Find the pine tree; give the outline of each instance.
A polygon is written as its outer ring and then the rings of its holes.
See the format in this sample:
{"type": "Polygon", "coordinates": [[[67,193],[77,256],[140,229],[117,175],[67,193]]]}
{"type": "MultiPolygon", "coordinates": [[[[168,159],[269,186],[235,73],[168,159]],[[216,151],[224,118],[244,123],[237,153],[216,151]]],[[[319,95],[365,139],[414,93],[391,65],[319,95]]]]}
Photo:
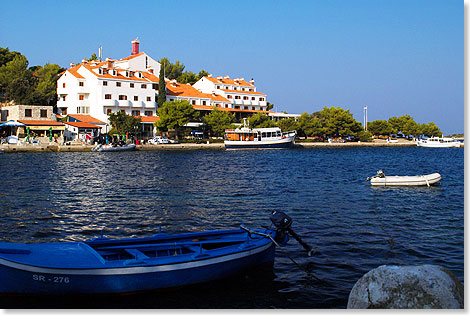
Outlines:
{"type": "Polygon", "coordinates": [[[164,69],[165,67],[163,63],[160,68],[159,79],[159,85],[157,102],[157,106],[160,107],[161,107],[166,100],[166,86],[164,73],[164,69]]]}

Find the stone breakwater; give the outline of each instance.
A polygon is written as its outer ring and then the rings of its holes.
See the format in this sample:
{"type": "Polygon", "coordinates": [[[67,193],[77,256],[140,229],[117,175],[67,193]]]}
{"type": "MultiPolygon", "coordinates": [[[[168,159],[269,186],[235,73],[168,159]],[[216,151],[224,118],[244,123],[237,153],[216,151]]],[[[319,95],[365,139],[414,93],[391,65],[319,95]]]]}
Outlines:
{"type": "MultiPolygon", "coordinates": [[[[39,145],[25,144],[23,145],[4,145],[0,146],[0,150],[6,153],[25,152],[91,152],[94,145],[85,145],[77,144],[71,145],[43,144],[39,145]]],[[[409,142],[397,143],[375,142],[361,142],[333,143],[311,142],[296,143],[294,148],[330,148],[353,147],[401,147],[416,146],[415,142],[409,142]]],[[[193,143],[182,143],[178,144],[137,145],[136,150],[141,151],[172,150],[224,150],[225,148],[224,143],[203,143],[199,144],[193,143]]]]}

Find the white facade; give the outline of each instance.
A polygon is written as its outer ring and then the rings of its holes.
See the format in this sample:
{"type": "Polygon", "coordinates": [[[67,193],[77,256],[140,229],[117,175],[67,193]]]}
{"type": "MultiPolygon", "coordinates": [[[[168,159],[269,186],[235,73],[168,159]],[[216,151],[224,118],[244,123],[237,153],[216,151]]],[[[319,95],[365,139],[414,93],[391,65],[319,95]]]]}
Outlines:
{"type": "Polygon", "coordinates": [[[102,62],[96,61],[88,62],[84,61],[80,64],[72,67],[63,73],[58,82],[57,93],[59,97],[57,105],[60,114],[87,114],[108,123],[108,113],[122,111],[135,116],[156,116],[156,99],[158,87],[158,79],[153,73],[158,72],[161,65],[144,53],[141,53],[118,61],[108,60],[102,62]],[[147,66],[147,71],[142,70],[147,66]]]}
{"type": "Polygon", "coordinates": [[[206,93],[219,95],[227,99],[230,103],[228,108],[236,109],[265,111],[267,106],[266,95],[257,91],[252,79],[249,84],[242,78],[229,79],[228,76],[215,78],[210,75],[202,78],[192,86],[203,93],[206,93]]]}

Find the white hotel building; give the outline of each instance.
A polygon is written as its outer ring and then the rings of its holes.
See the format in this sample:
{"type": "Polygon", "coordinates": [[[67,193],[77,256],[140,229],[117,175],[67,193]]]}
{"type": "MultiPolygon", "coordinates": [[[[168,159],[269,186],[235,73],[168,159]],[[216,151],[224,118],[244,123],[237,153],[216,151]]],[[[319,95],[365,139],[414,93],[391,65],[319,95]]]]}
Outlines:
{"type": "MultiPolygon", "coordinates": [[[[83,60],[79,65],[71,64],[70,68],[62,73],[58,81],[57,93],[59,98],[57,105],[60,115],[79,114],[89,115],[101,121],[108,122],[108,115],[113,112],[121,111],[134,116],[140,116],[144,126],[143,131],[150,135],[153,131],[153,123],[158,120],[157,114],[158,76],[160,69],[160,64],[144,52],[139,53],[139,40],[132,40],[132,55],[126,58],[118,60],[108,58],[104,61],[95,60],[91,61],[83,60]]],[[[227,76],[215,78],[209,75],[202,78],[192,86],[166,79],[167,100],[187,100],[197,110],[205,112],[211,111],[215,105],[218,109],[235,113],[237,120],[257,112],[274,113],[266,111],[267,106],[266,95],[257,91],[253,80],[247,82],[242,78],[231,79],[227,76]]],[[[104,127],[101,132],[107,132],[110,128],[104,127]]]]}

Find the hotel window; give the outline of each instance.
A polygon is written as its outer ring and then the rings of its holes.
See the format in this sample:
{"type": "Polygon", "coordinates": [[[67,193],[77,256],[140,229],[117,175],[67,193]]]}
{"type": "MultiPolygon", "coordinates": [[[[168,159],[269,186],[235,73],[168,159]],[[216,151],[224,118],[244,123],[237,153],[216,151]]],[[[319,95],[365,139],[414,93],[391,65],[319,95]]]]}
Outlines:
{"type": "Polygon", "coordinates": [[[112,113],[112,109],[107,109],[106,114],[109,115],[112,113]]]}
{"type": "Polygon", "coordinates": [[[146,89],[147,87],[147,85],[146,84],[142,84],[141,87],[142,89],[146,89]]]}
{"type": "Polygon", "coordinates": [[[133,110],[132,113],[133,116],[140,116],[140,111],[138,110],[133,110]]]}
{"type": "Polygon", "coordinates": [[[236,99],[240,99],[240,96],[236,95],[235,98],[236,99]]]}
{"type": "Polygon", "coordinates": [[[264,101],[264,98],[259,98],[259,101],[264,101]]]}
{"type": "Polygon", "coordinates": [[[25,109],[25,117],[32,117],[32,109],[25,109]]]}
{"type": "Polygon", "coordinates": [[[196,101],[194,100],[192,100],[192,105],[196,105],[196,101]]]}
{"type": "Polygon", "coordinates": [[[111,94],[105,94],[105,99],[111,99],[111,94]]]}
{"type": "Polygon", "coordinates": [[[150,102],[151,101],[151,97],[149,96],[146,98],[147,102],[150,102]]]}
{"type": "Polygon", "coordinates": [[[47,110],[43,109],[41,109],[40,112],[40,117],[43,118],[47,118],[47,110]]]}
{"type": "Polygon", "coordinates": [[[121,87],[121,82],[116,82],[116,86],[119,87],[121,87]]]}
{"type": "Polygon", "coordinates": [[[237,87],[233,87],[233,90],[237,90],[237,87]]]}
{"type": "Polygon", "coordinates": [[[65,88],[66,87],[66,83],[63,83],[63,88],[65,88]]]}
{"type": "Polygon", "coordinates": [[[252,97],[251,100],[255,100],[255,97],[252,97]]]}
{"type": "Polygon", "coordinates": [[[84,82],[81,82],[80,80],[79,85],[79,86],[83,87],[84,86],[84,82]]]}
{"type": "Polygon", "coordinates": [[[232,95],[227,95],[227,98],[230,99],[232,98],[232,95]]]}
{"type": "Polygon", "coordinates": [[[127,100],[127,95],[119,95],[119,100],[127,100]]]}
{"type": "Polygon", "coordinates": [[[252,110],[255,110],[255,107],[253,105],[252,110]]]}
{"type": "Polygon", "coordinates": [[[217,89],[220,89],[220,86],[216,86],[217,89]]]}
{"type": "Polygon", "coordinates": [[[138,101],[138,96],[134,96],[134,101],[138,101]]]}
{"type": "Polygon", "coordinates": [[[249,98],[246,96],[243,97],[244,100],[248,100],[249,98]]]}
{"type": "Polygon", "coordinates": [[[145,116],[153,116],[153,112],[151,111],[145,111],[145,116]]]}
{"type": "Polygon", "coordinates": [[[107,86],[108,84],[108,82],[107,81],[103,81],[103,86],[107,86]]]}
{"type": "Polygon", "coordinates": [[[120,110],[121,113],[126,113],[125,110],[120,110]]]}
{"type": "Polygon", "coordinates": [[[130,83],[130,88],[134,88],[134,83],[130,83]]]}
{"type": "Polygon", "coordinates": [[[158,84],[154,84],[152,85],[154,90],[158,90],[158,84]]]}
{"type": "Polygon", "coordinates": [[[201,105],[206,105],[206,101],[201,102],[204,103],[201,105]]]}
{"type": "Polygon", "coordinates": [[[79,100],[84,100],[84,95],[79,95],[79,100]]]}
{"type": "Polygon", "coordinates": [[[66,96],[62,96],[62,101],[66,101],[66,96]]]}

